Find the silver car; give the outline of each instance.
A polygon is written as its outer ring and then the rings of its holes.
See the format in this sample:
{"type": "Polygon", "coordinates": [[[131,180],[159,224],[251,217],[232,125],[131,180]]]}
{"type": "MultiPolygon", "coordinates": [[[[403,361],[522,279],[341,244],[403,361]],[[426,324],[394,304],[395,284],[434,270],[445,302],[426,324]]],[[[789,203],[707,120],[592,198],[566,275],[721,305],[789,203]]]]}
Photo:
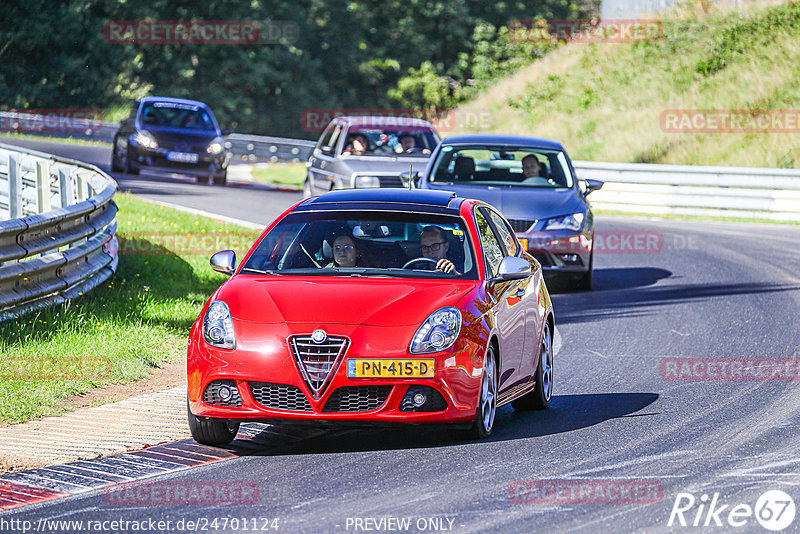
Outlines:
{"type": "Polygon", "coordinates": [[[306,164],[308,169],[303,189],[304,197],[316,196],[335,189],[406,187],[409,171],[416,172],[423,170],[440,139],[432,124],[425,120],[405,117],[344,116],[333,119],[323,132],[306,164]]]}

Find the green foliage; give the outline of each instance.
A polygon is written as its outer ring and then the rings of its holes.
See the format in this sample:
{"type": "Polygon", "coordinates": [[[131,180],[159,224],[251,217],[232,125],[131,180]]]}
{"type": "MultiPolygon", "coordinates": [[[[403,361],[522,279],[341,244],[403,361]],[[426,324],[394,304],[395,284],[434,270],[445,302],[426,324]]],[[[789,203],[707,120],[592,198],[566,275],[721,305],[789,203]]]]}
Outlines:
{"type": "Polygon", "coordinates": [[[546,0],[533,7],[522,1],[487,4],[463,0],[298,0],[290,3],[279,0],[192,2],[185,0],[134,2],[123,0],[13,0],[4,4],[4,18],[15,23],[0,26],[0,108],[100,108],[113,120],[123,116],[132,99],[150,94],[200,99],[211,105],[223,125],[244,132],[314,137],[316,133],[300,131],[302,110],[313,108],[445,107],[462,100],[491,80],[507,74],[540,56],[544,49],[538,44],[512,42],[505,27],[511,20],[541,17],[564,18],[595,10],[594,0],[571,3],[561,0],[546,0]],[[272,44],[192,44],[108,43],[103,26],[113,21],[182,20],[275,22],[294,26],[296,37],[272,44]]]}

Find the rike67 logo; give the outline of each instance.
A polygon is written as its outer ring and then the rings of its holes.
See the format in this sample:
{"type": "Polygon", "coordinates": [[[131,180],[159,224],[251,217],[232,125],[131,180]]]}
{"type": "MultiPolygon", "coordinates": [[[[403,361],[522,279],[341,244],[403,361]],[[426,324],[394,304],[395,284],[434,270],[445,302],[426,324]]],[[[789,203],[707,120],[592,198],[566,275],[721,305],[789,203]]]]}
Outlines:
{"type": "Polygon", "coordinates": [[[782,531],[791,525],[795,519],[796,509],[795,503],[791,496],[780,490],[768,490],[755,501],[755,506],[745,503],[732,504],[721,501],[719,492],[711,496],[704,494],[698,498],[690,493],[677,493],[668,521],[668,526],[693,527],[723,527],[725,531],[736,528],[752,525],[753,517],[764,528],[771,531],[782,531]]]}

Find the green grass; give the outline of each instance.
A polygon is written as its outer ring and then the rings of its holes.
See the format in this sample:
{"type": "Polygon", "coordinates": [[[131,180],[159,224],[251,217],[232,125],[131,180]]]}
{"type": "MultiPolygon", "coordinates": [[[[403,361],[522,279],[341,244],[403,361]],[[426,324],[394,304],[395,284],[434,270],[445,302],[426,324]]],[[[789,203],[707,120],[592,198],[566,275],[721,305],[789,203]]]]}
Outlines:
{"type": "Polygon", "coordinates": [[[269,163],[267,167],[254,167],[251,173],[254,179],[259,182],[276,185],[293,187],[300,190],[306,175],[306,167],[304,163],[269,163]]]}
{"type": "Polygon", "coordinates": [[[126,194],[115,196],[119,209],[117,234],[120,239],[120,261],[115,275],[91,293],[62,305],[0,323],[0,423],[17,423],[64,410],[58,406],[62,399],[108,383],[122,383],[144,378],[163,363],[177,360],[185,355],[188,331],[205,301],[225,278],[209,269],[208,257],[217,250],[231,247],[240,258],[259,233],[151,204],[126,194]]]}
{"type": "Polygon", "coordinates": [[[756,114],[760,110],[800,110],[800,2],[766,6],[764,2],[745,5],[741,11],[722,11],[707,2],[686,5],[664,19],[664,36],[652,42],[628,43],[571,43],[563,45],[507,79],[502,80],[456,110],[456,114],[492,116],[492,124],[483,130],[554,138],[562,141],[574,159],[599,161],[792,168],[800,167],[800,135],[796,133],[667,133],[660,127],[662,110],[743,110],[756,114]]]}

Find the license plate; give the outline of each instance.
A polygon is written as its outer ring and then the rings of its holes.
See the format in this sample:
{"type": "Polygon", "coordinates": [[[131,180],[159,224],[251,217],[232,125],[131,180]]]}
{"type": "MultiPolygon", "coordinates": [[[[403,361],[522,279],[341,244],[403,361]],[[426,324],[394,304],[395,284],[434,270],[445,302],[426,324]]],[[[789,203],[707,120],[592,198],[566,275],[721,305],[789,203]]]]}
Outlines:
{"type": "Polygon", "coordinates": [[[198,155],[194,153],[174,152],[171,151],[167,153],[167,160],[171,161],[180,162],[185,162],[194,163],[198,161],[198,155]]]}
{"type": "Polygon", "coordinates": [[[353,378],[434,378],[434,359],[348,359],[347,364],[347,369],[348,377],[353,378]]]}

